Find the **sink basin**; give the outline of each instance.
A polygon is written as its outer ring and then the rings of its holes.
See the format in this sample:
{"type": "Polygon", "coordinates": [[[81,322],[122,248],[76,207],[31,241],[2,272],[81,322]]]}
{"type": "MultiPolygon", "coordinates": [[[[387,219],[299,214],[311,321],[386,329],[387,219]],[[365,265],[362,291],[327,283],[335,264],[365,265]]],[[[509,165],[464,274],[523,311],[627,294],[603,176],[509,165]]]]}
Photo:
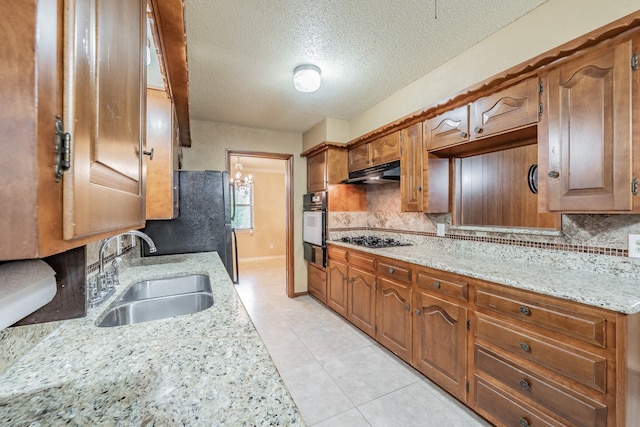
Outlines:
{"type": "Polygon", "coordinates": [[[135,283],[130,286],[96,326],[101,327],[112,327],[132,324],[195,313],[207,309],[214,304],[209,277],[205,275],[189,275],[169,278],[149,280],[135,283]]]}
{"type": "Polygon", "coordinates": [[[122,301],[134,301],[151,298],[189,293],[194,292],[211,292],[211,287],[208,275],[194,274],[194,275],[148,280],[132,284],[123,294],[120,299],[122,301]]]}

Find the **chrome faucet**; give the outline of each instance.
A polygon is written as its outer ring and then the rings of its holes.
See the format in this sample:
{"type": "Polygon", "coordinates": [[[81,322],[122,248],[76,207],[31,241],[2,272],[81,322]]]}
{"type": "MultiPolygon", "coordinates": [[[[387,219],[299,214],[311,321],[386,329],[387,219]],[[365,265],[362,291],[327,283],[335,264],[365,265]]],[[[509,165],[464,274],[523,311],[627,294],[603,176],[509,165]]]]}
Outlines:
{"type": "Polygon", "coordinates": [[[113,262],[114,271],[109,273],[105,273],[105,253],[109,243],[119,236],[130,235],[139,237],[147,243],[149,247],[149,252],[153,253],[157,252],[155,244],[151,238],[146,234],[136,230],[130,230],[130,231],[113,236],[106,239],[102,242],[99,251],[99,271],[94,282],[89,282],[87,291],[89,304],[91,308],[96,307],[109,298],[115,291],[115,285],[119,282],[117,265],[119,262],[119,257],[113,262]]]}

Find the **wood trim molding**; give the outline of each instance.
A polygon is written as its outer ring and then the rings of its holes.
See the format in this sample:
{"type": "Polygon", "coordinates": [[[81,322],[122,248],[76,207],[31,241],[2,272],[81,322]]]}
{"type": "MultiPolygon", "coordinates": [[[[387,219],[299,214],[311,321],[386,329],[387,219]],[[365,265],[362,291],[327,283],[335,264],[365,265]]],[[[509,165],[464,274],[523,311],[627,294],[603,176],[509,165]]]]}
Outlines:
{"type": "Polygon", "coordinates": [[[640,32],[640,10],[613,22],[519,64],[457,93],[446,99],[426,108],[416,111],[388,124],[382,126],[350,141],[346,145],[348,149],[384,136],[462,105],[535,75],[548,66],[554,65],[575,54],[611,39],[622,37],[630,37],[632,33],[640,32]]]}
{"type": "Polygon", "coordinates": [[[285,220],[286,240],[285,244],[286,252],[285,256],[286,264],[286,286],[287,296],[291,298],[298,296],[295,291],[295,286],[294,273],[295,269],[294,262],[294,239],[293,208],[294,192],[293,181],[294,177],[293,164],[293,155],[289,154],[225,149],[225,167],[227,171],[231,171],[231,157],[255,157],[285,161],[285,220]]]}
{"type": "Polygon", "coordinates": [[[349,148],[343,143],[331,142],[325,141],[301,153],[299,157],[309,157],[329,148],[334,148],[342,150],[346,150],[349,148]]]}
{"type": "Polygon", "coordinates": [[[161,52],[161,67],[165,72],[170,93],[174,104],[179,127],[180,141],[180,146],[191,147],[189,108],[188,75],[186,31],[184,17],[184,2],[180,0],[148,0],[149,15],[155,25],[157,32],[157,38],[156,43],[161,52]]]}

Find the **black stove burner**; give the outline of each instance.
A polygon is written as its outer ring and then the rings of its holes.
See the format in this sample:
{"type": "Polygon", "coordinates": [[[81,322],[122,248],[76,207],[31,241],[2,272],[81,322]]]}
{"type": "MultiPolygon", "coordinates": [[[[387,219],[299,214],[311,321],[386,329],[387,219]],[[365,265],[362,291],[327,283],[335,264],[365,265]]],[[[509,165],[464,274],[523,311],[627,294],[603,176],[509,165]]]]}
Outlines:
{"type": "Polygon", "coordinates": [[[404,243],[395,239],[391,238],[383,238],[375,236],[359,236],[355,237],[343,237],[341,240],[346,243],[373,248],[383,248],[401,246],[409,246],[409,243],[404,243]]]}

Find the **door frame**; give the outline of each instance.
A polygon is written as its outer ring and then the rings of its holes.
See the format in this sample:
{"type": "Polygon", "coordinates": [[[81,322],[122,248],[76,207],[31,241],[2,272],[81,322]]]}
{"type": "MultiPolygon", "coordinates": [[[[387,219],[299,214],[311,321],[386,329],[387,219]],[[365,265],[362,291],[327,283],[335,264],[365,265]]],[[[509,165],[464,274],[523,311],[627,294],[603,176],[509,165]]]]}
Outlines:
{"type": "Polygon", "coordinates": [[[285,160],[285,230],[286,240],[285,245],[286,277],[286,292],[288,297],[292,298],[296,296],[294,282],[294,252],[293,243],[294,239],[293,214],[293,200],[294,196],[293,191],[293,154],[276,153],[252,151],[247,151],[231,149],[225,149],[225,168],[231,175],[231,157],[253,157],[280,160],[285,160]]]}

